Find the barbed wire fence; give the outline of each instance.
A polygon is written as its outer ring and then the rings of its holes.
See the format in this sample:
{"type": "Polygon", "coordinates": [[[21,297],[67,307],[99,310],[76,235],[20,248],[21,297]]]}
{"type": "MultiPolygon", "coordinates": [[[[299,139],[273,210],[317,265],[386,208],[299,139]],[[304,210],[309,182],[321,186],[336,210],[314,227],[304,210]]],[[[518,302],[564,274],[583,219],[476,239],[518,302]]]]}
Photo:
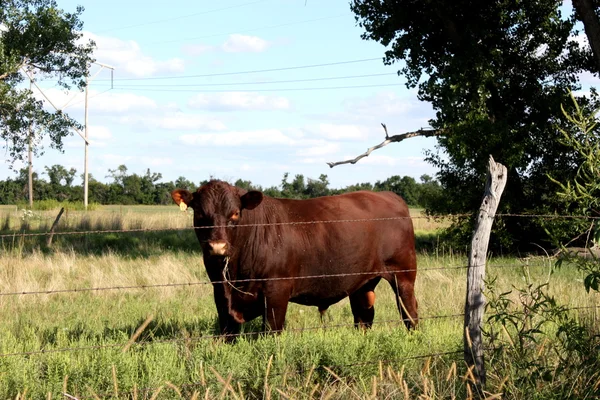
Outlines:
{"type": "MultiPolygon", "coordinates": [[[[485,373],[483,355],[484,347],[480,329],[483,324],[483,307],[485,303],[483,296],[483,284],[486,268],[524,268],[549,267],[548,263],[540,264],[488,264],[486,258],[491,224],[496,217],[519,218],[567,219],[581,219],[596,220],[600,217],[579,215],[535,214],[495,214],[495,209],[489,209],[490,198],[495,199],[497,206],[501,193],[493,193],[492,187],[495,179],[502,175],[490,167],[486,192],[477,220],[479,225],[488,225],[480,236],[475,229],[468,265],[420,268],[407,270],[386,271],[392,273],[402,273],[430,271],[455,271],[466,270],[468,274],[467,288],[468,292],[464,313],[419,316],[419,321],[424,320],[449,319],[464,318],[465,334],[463,351],[439,352],[412,356],[399,359],[366,361],[358,364],[391,363],[411,359],[463,354],[468,365],[473,366],[477,385],[485,385],[485,373]],[[471,303],[468,297],[473,297],[471,303]]],[[[377,275],[377,272],[356,272],[357,273],[322,274],[288,277],[237,279],[214,281],[199,281],[96,287],[83,287],[41,290],[17,290],[0,292],[0,298],[17,296],[56,295],[67,293],[83,293],[111,291],[146,290],[161,288],[189,287],[202,285],[225,284],[233,285],[246,283],[284,280],[327,279],[346,276],[377,275]]],[[[0,359],[11,357],[26,357],[57,353],[88,351],[98,351],[108,349],[124,350],[132,346],[141,347],[162,344],[190,343],[211,340],[231,339],[233,337],[248,337],[280,332],[271,330],[261,330],[228,335],[201,335],[196,337],[142,340],[133,337],[127,342],[112,343],[86,346],[44,349],[25,351],[0,353],[0,359]]],[[[48,232],[15,232],[0,235],[0,241],[7,239],[41,237],[51,235],[99,235],[113,233],[139,233],[165,231],[179,231],[203,229],[214,229],[214,226],[182,227],[79,230],[48,232]]],[[[265,227],[288,225],[293,226],[341,223],[384,222],[404,219],[433,218],[472,218],[474,214],[457,214],[451,215],[353,219],[285,222],[256,224],[242,224],[226,227],[230,228],[265,227]]],[[[284,329],[291,333],[353,327],[357,324],[321,324],[314,326],[284,329]]],[[[374,321],[374,325],[400,325],[410,321],[406,319],[374,321]]],[[[600,305],[565,308],[565,311],[596,310],[600,305]]],[[[186,386],[195,386],[192,382],[186,386]]]]}

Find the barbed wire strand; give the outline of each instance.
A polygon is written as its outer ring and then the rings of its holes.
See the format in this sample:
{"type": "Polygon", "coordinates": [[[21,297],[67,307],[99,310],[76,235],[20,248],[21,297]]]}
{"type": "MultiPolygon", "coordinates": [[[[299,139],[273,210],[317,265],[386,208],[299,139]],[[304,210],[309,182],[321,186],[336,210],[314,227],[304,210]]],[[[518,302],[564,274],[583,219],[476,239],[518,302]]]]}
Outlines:
{"type": "MultiPolygon", "coordinates": [[[[318,326],[298,328],[287,328],[279,330],[269,330],[245,332],[233,334],[223,334],[205,335],[197,337],[139,341],[131,343],[131,346],[141,346],[159,344],[173,344],[185,342],[197,342],[205,340],[228,339],[269,334],[282,333],[295,333],[309,331],[356,327],[355,323],[349,324],[345,323],[332,325],[324,324],[318,326]]],[[[125,342],[97,345],[61,348],[55,349],[26,351],[22,352],[4,353],[0,354],[0,358],[19,356],[26,356],[47,354],[93,350],[97,350],[113,348],[122,348],[130,342],[125,342]]],[[[460,317],[464,317],[464,313],[427,316],[418,317],[419,321],[425,320],[448,319],[460,317]]],[[[375,321],[372,323],[377,326],[388,325],[399,325],[408,322],[412,322],[410,318],[389,320],[375,321]]],[[[597,305],[570,307],[564,309],[564,311],[572,311],[579,310],[596,309],[600,308],[600,304],[597,305]]]]}
{"type": "MultiPolygon", "coordinates": [[[[467,265],[460,266],[438,267],[424,267],[412,269],[362,272],[331,274],[265,278],[250,278],[225,280],[182,282],[150,284],[113,286],[101,287],[89,287],[62,289],[47,290],[0,292],[0,297],[28,295],[44,295],[68,293],[76,293],[95,292],[121,290],[149,289],[207,285],[216,284],[227,284],[293,280],[343,277],[350,276],[373,275],[379,275],[385,273],[396,274],[412,272],[439,271],[446,271],[468,269],[467,265]]],[[[553,266],[545,264],[487,264],[486,267],[491,269],[512,268],[547,268],[553,266]]]]}
{"type": "MultiPolygon", "coordinates": [[[[45,236],[50,235],[81,235],[94,234],[117,233],[148,232],[173,231],[204,229],[227,228],[263,227],[274,226],[286,226],[305,225],[324,224],[365,222],[392,221],[408,219],[445,219],[471,217],[474,214],[453,214],[449,215],[415,216],[388,217],[378,218],[349,219],[333,220],[299,221],[280,222],[270,223],[259,223],[249,224],[201,226],[148,228],[110,229],[104,230],[72,231],[40,232],[29,233],[19,232],[15,232],[0,235],[0,239],[4,238],[23,237],[45,236]]],[[[600,217],[577,215],[532,214],[496,214],[496,217],[522,217],[535,218],[558,219],[587,219],[598,220],[600,217]]]]}
{"type": "MultiPolygon", "coordinates": [[[[241,224],[233,225],[205,225],[201,226],[146,228],[115,229],[101,230],[77,231],[56,231],[53,235],[70,235],[93,234],[118,233],[141,232],[175,231],[182,230],[212,229],[219,228],[237,228],[258,227],[281,226],[311,225],[320,224],[343,223],[365,222],[392,221],[417,218],[430,218],[428,217],[417,217],[403,216],[401,217],[392,217],[352,219],[328,220],[302,221],[294,221],[266,223],[241,224]]],[[[24,233],[12,232],[14,233],[0,235],[0,238],[11,238],[17,236],[44,236],[51,235],[51,232],[46,232],[24,233]]]]}
{"type": "MultiPolygon", "coordinates": [[[[287,328],[279,330],[269,330],[245,332],[233,334],[223,334],[205,335],[197,337],[168,339],[138,341],[131,344],[133,346],[141,346],[157,344],[167,344],[187,342],[199,342],[204,340],[223,339],[228,339],[269,334],[282,333],[293,333],[309,331],[343,328],[352,328],[356,325],[345,323],[332,325],[324,324],[318,326],[299,328],[287,328]]],[[[124,347],[130,342],[122,342],[108,344],[61,348],[55,349],[26,351],[22,352],[4,353],[0,354],[0,358],[19,356],[25,356],[80,351],[95,350],[124,347]]],[[[373,324],[377,326],[388,325],[398,325],[410,322],[410,318],[401,319],[374,321],[373,324]]],[[[458,314],[452,314],[418,317],[418,321],[450,318],[463,317],[463,313],[458,314]]]]}
{"type": "Polygon", "coordinates": [[[264,282],[274,281],[293,280],[342,277],[350,276],[373,275],[378,276],[385,273],[395,274],[413,272],[427,270],[440,270],[463,269],[468,268],[465,266],[458,266],[454,267],[436,267],[416,269],[393,270],[381,271],[371,271],[355,272],[332,274],[320,274],[300,276],[261,278],[228,279],[213,281],[204,281],[158,284],[102,287],[75,288],[71,289],[45,290],[34,291],[4,292],[0,293],[0,296],[47,294],[74,292],[86,292],[95,291],[118,290],[143,289],[156,288],[218,284],[264,282]]]}

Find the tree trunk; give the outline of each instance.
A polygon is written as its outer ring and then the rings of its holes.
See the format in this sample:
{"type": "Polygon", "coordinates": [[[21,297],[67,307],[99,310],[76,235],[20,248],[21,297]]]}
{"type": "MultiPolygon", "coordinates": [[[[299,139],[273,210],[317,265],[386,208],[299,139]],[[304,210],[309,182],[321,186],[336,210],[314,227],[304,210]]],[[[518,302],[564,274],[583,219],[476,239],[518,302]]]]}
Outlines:
{"type": "Polygon", "coordinates": [[[596,65],[596,72],[600,73],[600,20],[597,14],[593,0],[572,0],[573,7],[576,11],[576,17],[583,23],[586,35],[589,41],[593,54],[596,65]]]}

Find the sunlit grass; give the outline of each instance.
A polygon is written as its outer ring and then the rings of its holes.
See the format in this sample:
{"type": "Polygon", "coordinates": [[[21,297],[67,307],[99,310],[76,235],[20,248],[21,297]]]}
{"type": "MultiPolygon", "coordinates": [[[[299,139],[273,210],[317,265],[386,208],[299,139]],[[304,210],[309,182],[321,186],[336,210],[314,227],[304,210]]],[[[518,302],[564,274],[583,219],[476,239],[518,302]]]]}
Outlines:
{"type": "MultiPolygon", "coordinates": [[[[402,398],[465,398],[467,393],[462,356],[462,329],[466,282],[466,255],[438,243],[419,254],[416,291],[421,319],[419,330],[409,333],[400,322],[393,294],[386,281],[377,286],[375,327],[367,333],[354,329],[348,299],[330,307],[322,323],[317,309],[293,304],[288,308],[286,332],[278,336],[243,336],[234,344],[225,344],[211,336],[216,334],[216,310],[197,241],[191,230],[148,233],[58,236],[50,250],[40,240],[3,240],[0,256],[0,293],[195,283],[190,285],[155,288],[0,296],[0,354],[74,349],[44,354],[0,356],[0,398],[14,398],[26,391],[26,398],[59,398],[64,391],[78,398],[110,397],[123,398],[179,398],[178,391],[187,399],[197,395],[209,398],[402,398]],[[122,351],[133,333],[151,315],[152,320],[129,351],[122,351]],[[459,353],[429,359],[412,357],[454,351],[459,353]]],[[[566,267],[551,273],[552,260],[541,258],[499,258],[490,260],[487,275],[500,291],[524,284],[524,271],[533,282],[550,282],[549,289],[560,303],[574,307],[600,304],[599,294],[587,294],[582,288],[582,273],[566,267]]],[[[87,213],[74,212],[66,217],[60,229],[108,228],[190,227],[191,218],[174,207],[140,209],[116,206],[87,213]]],[[[423,225],[417,234],[434,236],[440,225],[423,225]]],[[[245,325],[246,333],[262,330],[260,319],[245,325]]],[[[501,380],[491,379],[491,390],[500,386],[501,380]]]]}

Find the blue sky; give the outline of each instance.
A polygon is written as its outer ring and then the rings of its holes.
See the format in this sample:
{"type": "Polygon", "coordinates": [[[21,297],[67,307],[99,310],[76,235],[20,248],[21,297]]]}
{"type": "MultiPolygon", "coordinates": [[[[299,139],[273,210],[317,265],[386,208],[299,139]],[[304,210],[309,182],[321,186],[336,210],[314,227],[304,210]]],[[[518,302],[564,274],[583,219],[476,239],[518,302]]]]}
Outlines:
{"type": "MultiPolygon", "coordinates": [[[[386,123],[391,135],[427,126],[434,114],[429,104],[417,101],[416,92],[406,89],[403,78],[395,75],[400,66],[385,66],[382,61],[384,46],[362,40],[347,1],[281,0],[229,0],[210,2],[107,1],[81,2],[58,0],[60,8],[73,11],[79,3],[86,7],[83,16],[85,36],[97,42],[97,61],[114,66],[114,88],[110,91],[109,70],[101,71],[90,86],[89,122],[91,139],[90,154],[90,171],[96,179],[104,181],[109,169],[125,164],[131,172],[144,173],[148,167],[170,181],[182,176],[197,182],[212,176],[225,179],[243,178],[265,186],[278,185],[284,172],[315,178],[326,173],[333,187],[387,178],[392,175],[409,175],[417,179],[423,174],[435,175],[435,169],[423,161],[425,149],[434,149],[435,139],[416,138],[382,148],[356,164],[329,168],[325,162],[352,158],[385,139],[380,122],[386,123]],[[321,64],[335,64],[320,67],[296,68],[321,64]]],[[[77,134],[66,139],[65,152],[61,153],[46,146],[46,154],[34,160],[34,170],[41,174],[45,165],[60,164],[83,171],[83,141],[77,134]]],[[[40,81],[40,85],[56,105],[61,106],[76,95],[65,111],[83,123],[83,94],[61,92],[49,81],[40,81]]],[[[7,164],[0,178],[12,175],[7,164]]]]}

